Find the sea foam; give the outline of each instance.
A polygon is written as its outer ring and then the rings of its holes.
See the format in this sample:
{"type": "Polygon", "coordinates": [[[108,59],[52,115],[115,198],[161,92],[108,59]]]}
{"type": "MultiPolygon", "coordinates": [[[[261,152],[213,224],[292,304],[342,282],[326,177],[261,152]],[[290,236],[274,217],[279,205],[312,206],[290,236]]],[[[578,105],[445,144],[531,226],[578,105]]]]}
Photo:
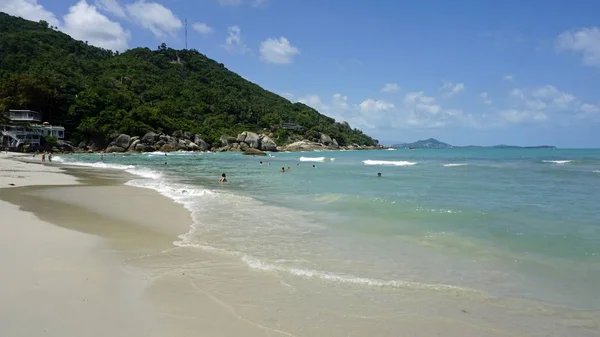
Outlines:
{"type": "Polygon", "coordinates": [[[416,162],[402,161],[394,161],[374,160],[365,160],[362,162],[366,165],[378,165],[399,166],[411,166],[416,164],[416,162]]]}
{"type": "Polygon", "coordinates": [[[464,163],[451,163],[449,164],[443,164],[443,167],[454,167],[467,166],[470,164],[464,163]]]}
{"type": "Polygon", "coordinates": [[[561,165],[567,164],[572,162],[572,160],[543,160],[544,163],[549,163],[561,165]]]}
{"type": "Polygon", "coordinates": [[[301,157],[298,159],[302,162],[324,162],[326,159],[326,157],[301,157]]]}

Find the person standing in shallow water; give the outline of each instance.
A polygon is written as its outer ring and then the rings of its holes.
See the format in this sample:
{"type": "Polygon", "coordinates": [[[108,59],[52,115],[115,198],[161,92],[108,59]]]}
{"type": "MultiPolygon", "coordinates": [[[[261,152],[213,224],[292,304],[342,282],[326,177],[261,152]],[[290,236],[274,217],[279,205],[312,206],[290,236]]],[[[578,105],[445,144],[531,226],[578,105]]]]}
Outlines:
{"type": "Polygon", "coordinates": [[[224,172],[221,176],[220,180],[218,181],[222,183],[223,183],[227,182],[226,175],[224,172]]]}

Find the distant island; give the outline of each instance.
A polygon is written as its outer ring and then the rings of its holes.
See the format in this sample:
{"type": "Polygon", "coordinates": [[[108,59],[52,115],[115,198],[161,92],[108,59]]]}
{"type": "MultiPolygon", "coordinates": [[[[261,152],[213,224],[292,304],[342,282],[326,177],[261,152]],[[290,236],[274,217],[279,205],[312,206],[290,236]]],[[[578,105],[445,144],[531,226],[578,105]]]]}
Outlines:
{"type": "Polygon", "coordinates": [[[526,146],[504,145],[505,144],[490,146],[478,146],[474,145],[462,146],[455,146],[432,138],[424,140],[420,140],[412,143],[404,143],[391,145],[392,148],[401,149],[440,149],[463,148],[498,148],[509,149],[513,148],[515,149],[519,148],[528,149],[553,149],[557,147],[548,145],[532,146],[526,146]]]}

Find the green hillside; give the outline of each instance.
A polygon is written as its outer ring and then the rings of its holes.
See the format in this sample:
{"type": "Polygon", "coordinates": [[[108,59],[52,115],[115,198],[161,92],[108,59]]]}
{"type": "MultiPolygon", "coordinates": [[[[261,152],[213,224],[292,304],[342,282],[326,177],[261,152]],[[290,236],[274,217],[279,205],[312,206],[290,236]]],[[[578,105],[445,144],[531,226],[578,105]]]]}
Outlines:
{"type": "Polygon", "coordinates": [[[277,128],[281,123],[290,122],[302,125],[305,129],[298,135],[313,141],[321,133],[327,134],[343,145],[354,143],[361,145],[376,145],[377,141],[344,123],[337,123],[332,119],[301,103],[293,103],[246,80],[195,50],[173,50],[163,44],[156,49],[138,48],[121,53],[90,46],[54,29],[45,22],[33,22],[0,13],[0,111],[19,108],[36,110],[43,113],[45,121],[66,126],[68,133],[67,137],[74,141],[93,139],[106,141],[117,133],[141,135],[149,131],[171,133],[178,130],[201,134],[206,141],[215,143],[221,135],[236,135],[243,130],[256,131],[268,129],[274,133],[279,144],[291,141],[289,131],[277,128]]]}

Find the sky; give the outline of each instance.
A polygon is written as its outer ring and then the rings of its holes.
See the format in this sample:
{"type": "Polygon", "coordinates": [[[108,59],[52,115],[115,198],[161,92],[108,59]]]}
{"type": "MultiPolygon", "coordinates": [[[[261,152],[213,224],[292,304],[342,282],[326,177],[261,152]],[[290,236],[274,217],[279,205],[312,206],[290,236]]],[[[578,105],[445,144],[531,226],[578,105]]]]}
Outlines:
{"type": "Polygon", "coordinates": [[[188,48],[194,48],[247,79],[294,102],[302,102],[339,121],[344,121],[387,144],[414,141],[431,137],[456,145],[477,144],[555,145],[561,147],[600,147],[600,19],[600,0],[560,0],[408,0],[404,1],[274,0],[0,0],[0,11],[35,21],[44,20],[76,39],[101,47],[120,51],[141,46],[155,49],[163,42],[172,48],[185,49],[185,19],[188,24],[188,48]]]}

